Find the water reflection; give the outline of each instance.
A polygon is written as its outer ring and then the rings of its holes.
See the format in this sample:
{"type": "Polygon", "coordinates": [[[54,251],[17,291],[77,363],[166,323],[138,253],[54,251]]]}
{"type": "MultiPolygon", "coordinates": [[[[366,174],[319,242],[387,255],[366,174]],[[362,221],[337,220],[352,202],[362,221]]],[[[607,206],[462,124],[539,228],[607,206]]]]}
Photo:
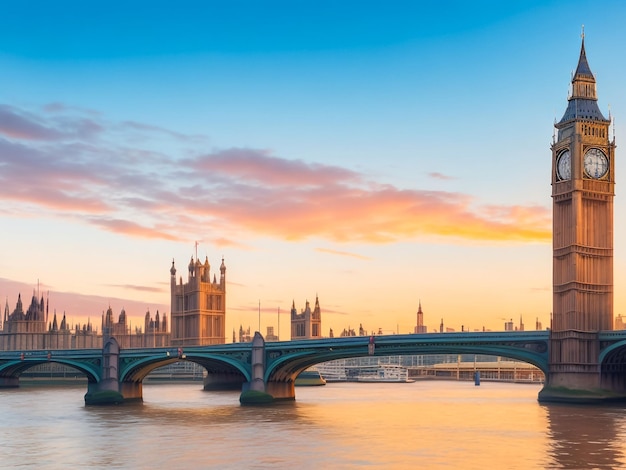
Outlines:
{"type": "Polygon", "coordinates": [[[476,387],[471,383],[429,381],[410,384],[340,384],[298,389],[296,401],[269,407],[240,407],[238,392],[204,392],[199,384],[144,385],[144,402],[114,407],[84,407],[84,387],[0,390],[3,406],[3,425],[0,429],[0,446],[3,451],[2,465],[7,468],[29,465],[42,469],[71,468],[286,468],[297,466],[299,470],[326,468],[410,468],[449,469],[626,468],[626,456],[620,445],[626,435],[626,418],[620,407],[583,407],[538,405],[537,396],[540,386],[490,383],[476,387]]]}
{"type": "Polygon", "coordinates": [[[576,469],[595,468],[625,468],[626,460],[622,444],[624,436],[624,407],[612,406],[592,406],[558,405],[545,405],[547,413],[549,426],[549,435],[551,439],[550,455],[554,463],[551,467],[558,468],[576,469]]]}
{"type": "Polygon", "coordinates": [[[106,425],[131,425],[138,421],[154,421],[163,426],[185,424],[189,426],[220,426],[285,422],[291,422],[307,418],[300,413],[301,409],[296,402],[285,402],[270,406],[242,407],[239,402],[239,392],[229,391],[217,391],[205,392],[192,387],[185,388],[178,386],[169,387],[164,385],[157,385],[154,390],[147,390],[144,386],[144,403],[130,403],[117,407],[85,407],[84,412],[89,418],[106,425]]]}

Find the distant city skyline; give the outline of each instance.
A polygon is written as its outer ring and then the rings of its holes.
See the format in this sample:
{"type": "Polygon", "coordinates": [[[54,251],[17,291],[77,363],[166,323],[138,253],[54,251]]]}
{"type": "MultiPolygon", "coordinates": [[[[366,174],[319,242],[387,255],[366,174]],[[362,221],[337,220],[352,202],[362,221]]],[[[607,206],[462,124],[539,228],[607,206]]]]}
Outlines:
{"type": "MultiPolygon", "coordinates": [[[[181,275],[195,251],[218,274],[222,257],[227,268],[226,338],[241,326],[257,329],[260,302],[262,334],[282,312],[280,339],[288,339],[288,314],[293,301],[299,310],[319,296],[323,335],[362,325],[368,331],[412,333],[420,299],[428,331],[438,330],[442,317],[447,328],[503,330],[505,321],[523,318],[528,330],[538,317],[544,328],[550,325],[552,274],[550,171],[553,124],[565,111],[572,72],[578,61],[582,23],[589,66],[596,76],[600,110],[615,117],[616,174],[626,174],[621,162],[626,106],[623,84],[626,68],[618,47],[626,42],[626,6],[619,2],[525,2],[521,4],[447,2],[443,7],[400,2],[383,7],[374,2],[237,4],[195,3],[169,11],[113,1],[103,10],[76,2],[5,5],[0,20],[0,209],[3,249],[0,258],[0,301],[13,309],[19,293],[28,300],[39,283],[40,295],[50,294],[50,307],[73,323],[98,322],[109,305],[117,316],[124,307],[132,325],[142,325],[146,310],[170,314],[169,270],[173,258],[181,275]]],[[[618,176],[615,204],[615,314],[626,314],[626,214],[618,176]]]]}

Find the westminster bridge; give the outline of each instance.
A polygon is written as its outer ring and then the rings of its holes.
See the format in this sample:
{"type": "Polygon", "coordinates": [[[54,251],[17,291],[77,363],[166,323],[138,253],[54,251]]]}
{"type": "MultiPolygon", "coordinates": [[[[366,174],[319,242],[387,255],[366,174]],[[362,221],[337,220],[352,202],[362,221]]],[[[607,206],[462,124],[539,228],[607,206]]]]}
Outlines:
{"type": "MultiPolygon", "coordinates": [[[[367,356],[383,356],[445,354],[474,354],[499,356],[522,361],[537,366],[548,378],[550,331],[433,333],[421,334],[364,336],[273,342],[266,342],[258,332],[251,343],[237,343],[208,346],[120,349],[114,338],[109,338],[102,349],[7,351],[0,352],[0,388],[19,387],[19,376],[31,367],[50,362],[72,367],[87,376],[88,386],[85,403],[92,404],[142,400],[142,381],[154,369],[180,361],[191,361],[204,367],[208,373],[203,387],[208,390],[237,388],[242,390],[242,398],[249,393],[265,395],[271,399],[295,399],[295,379],[304,370],[318,363],[339,359],[367,356]]],[[[611,378],[610,383],[614,390],[620,388],[626,392],[626,330],[598,332],[600,351],[598,359],[598,373],[611,378]]]]}

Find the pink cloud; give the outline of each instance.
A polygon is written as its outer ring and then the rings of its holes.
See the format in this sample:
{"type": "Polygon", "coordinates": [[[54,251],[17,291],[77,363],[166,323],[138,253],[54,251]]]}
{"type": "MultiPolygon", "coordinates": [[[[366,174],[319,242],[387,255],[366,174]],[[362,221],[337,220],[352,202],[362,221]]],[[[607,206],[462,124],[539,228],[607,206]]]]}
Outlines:
{"type": "Polygon", "coordinates": [[[445,180],[452,180],[456,178],[439,172],[431,172],[427,175],[434,179],[445,180]]]}
{"type": "MultiPolygon", "coordinates": [[[[459,239],[526,242],[548,242],[551,236],[551,216],[548,208],[531,205],[482,205],[466,194],[440,191],[408,190],[377,182],[357,172],[339,166],[278,157],[265,150],[234,148],[203,154],[203,148],[196,149],[196,158],[190,158],[187,147],[166,154],[144,147],[152,135],[161,138],[170,131],[139,123],[109,123],[96,117],[92,120],[73,115],[77,112],[63,106],[49,106],[47,115],[37,116],[26,111],[4,106],[5,127],[0,126],[0,197],[11,203],[14,213],[27,206],[32,214],[37,207],[46,214],[53,208],[57,216],[68,217],[126,236],[175,240],[186,239],[200,227],[211,227],[211,232],[221,234],[214,241],[222,246],[248,246],[247,240],[260,236],[288,240],[319,238],[339,242],[387,243],[419,237],[451,237],[459,239]],[[18,141],[1,139],[9,128],[31,137],[18,141]],[[64,129],[53,141],[42,141],[50,129],[64,129]]],[[[183,135],[171,132],[174,141],[167,146],[173,148],[183,135]]],[[[450,179],[439,173],[430,173],[433,178],[450,179]]],[[[352,256],[348,253],[333,252],[338,255],[352,256]]]]}
{"type": "Polygon", "coordinates": [[[251,250],[252,247],[241,242],[237,240],[223,237],[213,237],[210,239],[213,245],[223,247],[231,247],[246,250],[251,250]]]}
{"type": "Polygon", "coordinates": [[[266,184],[279,185],[308,186],[320,186],[340,181],[360,180],[360,176],[356,173],[339,167],[319,164],[308,164],[299,160],[287,160],[271,156],[268,151],[235,148],[208,155],[202,156],[194,161],[190,161],[190,166],[204,172],[215,172],[227,177],[266,184]]]}
{"type": "Polygon", "coordinates": [[[108,231],[129,236],[152,239],[181,240],[181,238],[164,230],[160,230],[156,227],[146,227],[127,220],[113,219],[99,219],[93,218],[90,223],[101,227],[108,231]]]}
{"type": "Polygon", "coordinates": [[[316,250],[315,251],[339,256],[352,257],[358,259],[365,260],[369,260],[370,258],[368,257],[356,254],[343,251],[334,250],[323,248],[316,248],[316,250]]]}
{"type": "Polygon", "coordinates": [[[527,209],[503,207],[497,216],[488,216],[493,207],[484,216],[480,207],[474,208],[466,196],[443,192],[403,191],[395,189],[360,189],[339,186],[330,188],[309,190],[295,190],[295,194],[273,192],[273,200],[266,200],[267,194],[260,194],[251,205],[237,201],[222,209],[229,214],[230,220],[255,232],[291,240],[298,240],[316,236],[340,242],[358,241],[373,243],[386,243],[423,235],[435,235],[484,240],[547,241],[550,237],[549,212],[545,209],[527,209]]]}
{"type": "Polygon", "coordinates": [[[13,201],[22,204],[30,204],[37,205],[43,208],[49,208],[61,212],[78,211],[84,214],[94,214],[106,212],[110,209],[105,203],[96,198],[73,196],[51,188],[17,188],[16,192],[9,188],[0,189],[0,197],[6,201],[13,201]]]}
{"type": "Polygon", "coordinates": [[[138,285],[122,284],[124,285],[109,285],[112,287],[121,288],[127,290],[142,292],[159,293],[170,293],[170,287],[169,285],[162,287],[154,287],[138,285]]]}

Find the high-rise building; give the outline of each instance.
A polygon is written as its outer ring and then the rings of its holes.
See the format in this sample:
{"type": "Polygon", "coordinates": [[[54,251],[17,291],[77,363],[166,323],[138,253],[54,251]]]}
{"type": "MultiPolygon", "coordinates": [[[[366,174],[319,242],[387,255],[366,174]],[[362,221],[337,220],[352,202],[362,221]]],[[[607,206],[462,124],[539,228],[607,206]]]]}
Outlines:
{"type": "Polygon", "coordinates": [[[420,299],[417,314],[417,319],[416,326],[414,329],[414,333],[418,334],[419,333],[426,333],[427,331],[427,327],[423,324],[424,318],[421,304],[421,300],[420,299]]]}
{"type": "Polygon", "coordinates": [[[571,91],[564,115],[555,125],[556,133],[552,146],[553,250],[553,314],[551,327],[550,370],[550,385],[577,388],[597,387],[599,347],[597,333],[601,330],[611,330],[613,326],[613,207],[615,176],[615,139],[610,136],[611,119],[604,117],[597,104],[596,81],[587,61],[583,34],[578,64],[572,79],[571,91]]]}
{"type": "Polygon", "coordinates": [[[171,346],[196,346],[216,344],[222,344],[226,342],[225,327],[226,298],[226,269],[223,258],[220,268],[220,276],[219,283],[215,275],[211,281],[209,260],[206,258],[203,264],[199,259],[192,256],[188,268],[188,281],[183,283],[182,275],[177,284],[175,264],[173,260],[170,271],[171,277],[171,346]]]}

